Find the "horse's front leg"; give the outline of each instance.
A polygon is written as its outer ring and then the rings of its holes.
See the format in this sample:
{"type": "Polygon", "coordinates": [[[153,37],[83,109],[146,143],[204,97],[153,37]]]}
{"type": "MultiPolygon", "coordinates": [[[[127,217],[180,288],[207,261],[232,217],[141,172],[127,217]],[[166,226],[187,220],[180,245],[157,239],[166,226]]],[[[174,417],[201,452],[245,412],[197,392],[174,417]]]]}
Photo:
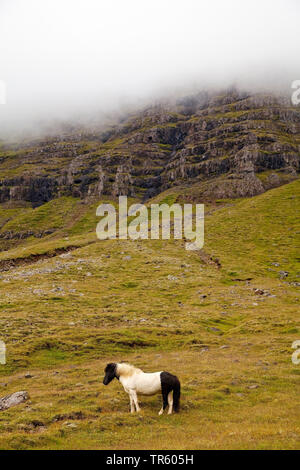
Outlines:
{"type": "Polygon", "coordinates": [[[137,413],[138,411],[139,413],[140,409],[138,402],[137,394],[135,390],[131,390],[132,398],[134,402],[137,413]]]}
{"type": "Polygon", "coordinates": [[[134,402],[131,392],[129,392],[130,404],[130,409],[131,413],[134,413],[135,409],[134,406],[134,402]]]}

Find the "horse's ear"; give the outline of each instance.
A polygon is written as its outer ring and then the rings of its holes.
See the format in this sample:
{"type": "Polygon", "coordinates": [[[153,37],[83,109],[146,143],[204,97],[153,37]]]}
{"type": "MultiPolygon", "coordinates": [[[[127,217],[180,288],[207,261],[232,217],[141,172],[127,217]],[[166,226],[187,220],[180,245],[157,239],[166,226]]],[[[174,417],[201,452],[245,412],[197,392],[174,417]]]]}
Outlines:
{"type": "Polygon", "coordinates": [[[105,372],[111,371],[115,369],[116,369],[117,364],[115,363],[109,363],[106,365],[105,372]]]}

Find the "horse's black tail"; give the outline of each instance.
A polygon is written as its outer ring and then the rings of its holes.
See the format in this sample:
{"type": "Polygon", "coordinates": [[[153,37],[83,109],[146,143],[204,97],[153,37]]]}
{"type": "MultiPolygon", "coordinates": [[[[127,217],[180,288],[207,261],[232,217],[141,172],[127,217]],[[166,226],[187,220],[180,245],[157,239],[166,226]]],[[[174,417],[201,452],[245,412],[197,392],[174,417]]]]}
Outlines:
{"type": "Polygon", "coordinates": [[[173,390],[173,408],[175,412],[179,412],[180,402],[180,382],[178,378],[174,375],[169,373],[170,372],[161,372],[160,376],[161,382],[161,386],[163,401],[163,410],[164,408],[165,410],[168,405],[168,396],[173,390]]]}
{"type": "Polygon", "coordinates": [[[175,412],[179,412],[180,406],[180,388],[181,388],[179,379],[176,376],[176,380],[174,380],[173,393],[173,404],[174,410],[175,412]]]}

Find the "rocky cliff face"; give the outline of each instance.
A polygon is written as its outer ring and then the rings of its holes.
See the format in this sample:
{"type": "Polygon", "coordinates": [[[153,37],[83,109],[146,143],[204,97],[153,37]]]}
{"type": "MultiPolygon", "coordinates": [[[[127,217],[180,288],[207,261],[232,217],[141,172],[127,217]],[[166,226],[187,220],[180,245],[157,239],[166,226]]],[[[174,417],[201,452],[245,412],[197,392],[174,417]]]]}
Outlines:
{"type": "Polygon", "coordinates": [[[233,90],[217,94],[205,92],[163,104],[153,106],[131,115],[120,123],[104,131],[81,134],[64,135],[16,146],[3,146],[0,150],[0,202],[15,201],[25,201],[37,206],[62,195],[70,195],[84,199],[123,195],[133,196],[146,200],[173,186],[193,189],[193,197],[200,201],[220,198],[252,196],[296,178],[299,172],[300,150],[300,109],[292,106],[286,98],[263,94],[246,94],[233,90]]]}

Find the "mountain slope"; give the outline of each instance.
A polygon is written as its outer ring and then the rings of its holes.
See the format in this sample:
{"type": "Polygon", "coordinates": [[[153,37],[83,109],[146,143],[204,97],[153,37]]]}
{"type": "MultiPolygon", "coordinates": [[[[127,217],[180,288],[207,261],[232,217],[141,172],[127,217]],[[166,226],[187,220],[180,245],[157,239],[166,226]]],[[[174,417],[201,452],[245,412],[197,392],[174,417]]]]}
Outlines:
{"type": "Polygon", "coordinates": [[[242,93],[232,89],[218,93],[204,92],[149,107],[124,117],[115,125],[109,128],[90,131],[83,129],[74,133],[58,131],[56,136],[16,145],[3,144],[0,153],[0,202],[27,203],[37,206],[63,195],[77,197],[82,199],[123,194],[146,200],[173,186],[193,186],[195,198],[208,201],[218,198],[252,196],[296,178],[299,171],[300,127],[300,112],[298,107],[292,107],[288,99],[271,95],[242,93]]]}

